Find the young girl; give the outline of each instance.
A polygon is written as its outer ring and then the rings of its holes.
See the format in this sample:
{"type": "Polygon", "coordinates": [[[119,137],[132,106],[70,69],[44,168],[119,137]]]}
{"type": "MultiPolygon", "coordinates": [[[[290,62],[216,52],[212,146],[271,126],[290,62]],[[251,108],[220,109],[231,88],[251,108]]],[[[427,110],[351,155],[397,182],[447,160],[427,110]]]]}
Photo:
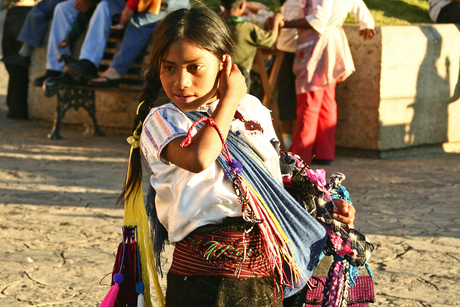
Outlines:
{"type": "MultiPolygon", "coordinates": [[[[218,15],[202,5],[174,11],[165,17],[154,32],[151,55],[146,71],[146,83],[135,123],[133,139],[140,139],[140,147],[133,145],[133,154],[130,162],[132,167],[123,195],[129,194],[141,177],[141,153],[147,162],[151,173],[150,183],[157,195],[147,202],[147,208],[154,199],[155,207],[153,213],[167,232],[169,241],[175,244],[172,264],[167,276],[166,306],[282,306],[282,295],[289,296],[299,289],[298,284],[282,290],[281,278],[290,279],[273,269],[265,252],[260,226],[243,220],[241,205],[221,160],[222,138],[227,141],[232,155],[239,149],[246,149],[242,172],[262,195],[285,211],[292,210],[300,219],[287,217],[284,222],[306,231],[297,238],[286,230],[292,245],[292,253],[305,254],[306,260],[299,260],[299,266],[305,272],[303,286],[309,277],[324,243],[325,230],[314,220],[291,198],[287,199],[281,183],[278,154],[270,142],[276,139],[270,113],[257,98],[246,94],[245,79],[231,59],[234,47],[229,31],[218,15]],[[190,146],[182,147],[181,143],[197,118],[211,117],[221,132],[221,137],[211,125],[193,129],[190,146]],[[161,87],[172,102],[158,107],[153,106],[161,87]],[[292,208],[283,209],[286,202],[292,208]],[[296,249],[300,245],[303,253],[296,249]]],[[[343,222],[352,224],[355,210],[346,202],[339,202],[340,214],[335,216],[343,222]]]]}

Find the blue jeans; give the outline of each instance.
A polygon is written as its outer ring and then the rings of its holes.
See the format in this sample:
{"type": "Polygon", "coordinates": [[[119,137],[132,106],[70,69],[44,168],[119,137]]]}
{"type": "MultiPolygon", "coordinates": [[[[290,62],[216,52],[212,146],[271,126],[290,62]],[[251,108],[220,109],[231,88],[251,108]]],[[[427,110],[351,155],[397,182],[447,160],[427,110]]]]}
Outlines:
{"type": "Polygon", "coordinates": [[[43,39],[47,32],[48,26],[53,16],[54,9],[59,3],[65,0],[41,0],[38,4],[34,6],[28,14],[21,29],[18,40],[22,42],[37,48],[41,45],[43,39]]]}
{"type": "MultiPolygon", "coordinates": [[[[97,5],[95,10],[90,20],[89,26],[82,46],[80,52],[80,59],[85,59],[91,61],[97,68],[103,56],[106,45],[110,32],[111,20],[113,15],[121,13],[125,4],[123,0],[101,0],[97,5]]],[[[58,55],[71,53],[69,47],[63,48],[59,48],[57,44],[67,37],[73,26],[79,12],[75,8],[76,0],[68,0],[57,5],[55,10],[48,43],[48,47],[46,68],[51,70],[60,71],[64,71],[65,63],[57,60],[58,55]]]]}
{"type": "Polygon", "coordinates": [[[122,42],[117,51],[110,66],[123,76],[127,73],[130,67],[138,56],[149,40],[158,23],[163,19],[167,12],[175,9],[188,7],[189,3],[189,0],[171,0],[167,1],[163,0],[161,5],[168,4],[167,9],[161,9],[158,15],[145,12],[135,13],[125,31],[122,42]]]}
{"type": "Polygon", "coordinates": [[[160,20],[164,15],[161,11],[158,15],[142,12],[141,13],[137,13],[132,17],[130,22],[126,28],[122,41],[112,61],[111,66],[114,69],[123,76],[126,74],[131,66],[143,49],[149,40],[152,32],[153,32],[160,20]]]}

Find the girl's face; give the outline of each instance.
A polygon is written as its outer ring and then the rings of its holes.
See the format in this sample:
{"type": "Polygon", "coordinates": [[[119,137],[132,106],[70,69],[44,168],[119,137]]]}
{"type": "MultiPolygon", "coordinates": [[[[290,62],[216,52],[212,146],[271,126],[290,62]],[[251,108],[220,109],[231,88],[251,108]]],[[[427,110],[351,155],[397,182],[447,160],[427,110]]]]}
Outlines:
{"type": "Polygon", "coordinates": [[[177,107],[183,111],[191,111],[196,110],[199,106],[213,102],[217,99],[217,79],[218,74],[221,69],[221,62],[215,55],[208,51],[200,48],[189,39],[182,39],[172,43],[166,51],[161,62],[160,74],[160,78],[164,91],[177,107]]]}

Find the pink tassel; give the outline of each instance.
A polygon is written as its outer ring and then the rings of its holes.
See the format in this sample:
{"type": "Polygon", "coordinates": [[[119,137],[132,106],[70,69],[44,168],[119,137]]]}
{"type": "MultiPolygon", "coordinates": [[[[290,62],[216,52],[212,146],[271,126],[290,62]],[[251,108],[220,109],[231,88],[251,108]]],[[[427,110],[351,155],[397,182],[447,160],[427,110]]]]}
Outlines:
{"type": "Polygon", "coordinates": [[[99,307],[113,307],[117,299],[118,292],[119,290],[119,284],[123,283],[124,276],[120,273],[118,273],[114,275],[114,280],[115,284],[111,287],[109,291],[101,303],[99,307]]]}

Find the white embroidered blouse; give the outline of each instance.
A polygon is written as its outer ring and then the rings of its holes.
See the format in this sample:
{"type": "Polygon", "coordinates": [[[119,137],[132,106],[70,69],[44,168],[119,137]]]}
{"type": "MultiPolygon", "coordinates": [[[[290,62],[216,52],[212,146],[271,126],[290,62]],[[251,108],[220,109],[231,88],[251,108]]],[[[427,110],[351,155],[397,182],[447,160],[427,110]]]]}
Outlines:
{"type": "MultiPolygon", "coordinates": [[[[156,206],[159,220],[168,231],[170,242],[176,242],[181,240],[196,228],[208,224],[220,223],[224,217],[241,216],[241,207],[237,199],[231,183],[225,176],[223,171],[218,162],[214,162],[209,168],[198,174],[187,171],[160,158],[161,150],[174,138],[185,136],[193,123],[183,112],[171,102],[162,106],[153,108],[144,121],[143,130],[140,139],[142,152],[147,161],[152,173],[150,183],[156,191],[156,206]]],[[[234,119],[231,125],[231,131],[235,132],[249,144],[260,156],[277,181],[282,184],[278,154],[270,142],[273,138],[277,139],[272,123],[271,112],[255,97],[247,94],[240,103],[238,110],[246,120],[253,120],[259,122],[264,131],[247,131],[242,121],[234,119]]],[[[211,115],[219,101],[212,104],[201,107],[198,111],[206,112],[211,115]]]]}

